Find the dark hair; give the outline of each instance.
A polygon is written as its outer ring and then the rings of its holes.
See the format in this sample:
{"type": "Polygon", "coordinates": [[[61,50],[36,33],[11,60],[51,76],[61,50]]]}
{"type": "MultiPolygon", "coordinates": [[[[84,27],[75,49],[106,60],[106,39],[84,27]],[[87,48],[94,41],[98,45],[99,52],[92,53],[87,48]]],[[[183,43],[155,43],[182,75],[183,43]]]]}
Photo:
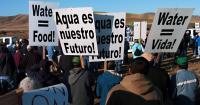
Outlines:
{"type": "Polygon", "coordinates": [[[139,39],[135,39],[134,41],[135,43],[139,43],[139,39]]]}
{"type": "Polygon", "coordinates": [[[110,70],[114,70],[116,66],[114,61],[109,61],[107,64],[107,69],[110,70]]]}
{"type": "Polygon", "coordinates": [[[179,68],[182,69],[188,69],[188,64],[184,64],[186,65],[179,65],[179,68]]]}
{"type": "Polygon", "coordinates": [[[129,66],[130,70],[130,72],[134,74],[135,73],[139,73],[147,75],[146,74],[148,73],[149,69],[149,63],[146,59],[142,57],[137,57],[139,58],[131,59],[129,66]]]}
{"type": "Polygon", "coordinates": [[[16,50],[20,50],[20,46],[16,46],[15,48],[16,50]]]}

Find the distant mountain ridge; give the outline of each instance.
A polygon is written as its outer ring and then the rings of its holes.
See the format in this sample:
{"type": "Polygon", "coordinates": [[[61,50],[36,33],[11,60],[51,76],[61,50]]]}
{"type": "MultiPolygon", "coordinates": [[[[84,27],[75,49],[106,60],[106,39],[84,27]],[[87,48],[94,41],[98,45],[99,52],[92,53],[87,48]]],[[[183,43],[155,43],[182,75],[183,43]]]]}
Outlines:
{"type": "MultiPolygon", "coordinates": [[[[27,38],[28,36],[28,15],[26,14],[18,14],[20,15],[12,16],[0,16],[0,35],[5,34],[12,35],[14,34],[20,37],[24,37],[27,38]]],[[[151,13],[137,14],[127,13],[126,18],[126,24],[128,25],[132,25],[134,21],[142,21],[146,20],[148,23],[148,27],[150,27],[152,22],[153,22],[153,20],[155,13],[153,13],[149,12],[151,13]]],[[[194,27],[194,23],[196,22],[200,22],[200,16],[192,16],[192,18],[189,26],[190,28],[194,27]]]]}
{"type": "MultiPolygon", "coordinates": [[[[127,18],[126,23],[127,25],[131,25],[134,21],[142,21],[146,20],[148,23],[148,24],[152,25],[151,24],[153,21],[155,14],[156,13],[152,13],[151,11],[151,13],[137,14],[133,14],[127,13],[127,15],[126,20],[127,18]]],[[[199,22],[200,24],[200,16],[193,15],[189,25],[188,27],[191,28],[193,28],[195,23],[195,22],[199,22]]]]}
{"type": "Polygon", "coordinates": [[[12,16],[0,16],[0,30],[28,30],[28,15],[18,14],[20,15],[12,16]]]}

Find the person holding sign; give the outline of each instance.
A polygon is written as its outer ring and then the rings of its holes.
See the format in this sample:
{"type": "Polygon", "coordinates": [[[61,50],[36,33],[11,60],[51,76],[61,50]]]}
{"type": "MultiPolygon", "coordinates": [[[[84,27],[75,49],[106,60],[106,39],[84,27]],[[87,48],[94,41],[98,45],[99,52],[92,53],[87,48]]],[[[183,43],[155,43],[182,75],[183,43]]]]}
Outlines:
{"type": "Polygon", "coordinates": [[[81,67],[81,63],[80,58],[79,56],[75,56],[72,58],[73,68],[74,69],[69,70],[68,84],[69,84],[71,96],[71,104],[69,105],[93,105],[94,98],[93,95],[92,87],[94,83],[94,79],[92,75],[89,71],[85,70],[82,68],[81,67]]]}
{"type": "Polygon", "coordinates": [[[115,71],[115,66],[116,66],[114,62],[113,61],[109,61],[107,67],[108,65],[108,70],[104,70],[104,73],[99,76],[97,80],[96,93],[97,96],[100,97],[100,105],[105,105],[106,97],[110,89],[121,81],[122,77],[115,71]]]}

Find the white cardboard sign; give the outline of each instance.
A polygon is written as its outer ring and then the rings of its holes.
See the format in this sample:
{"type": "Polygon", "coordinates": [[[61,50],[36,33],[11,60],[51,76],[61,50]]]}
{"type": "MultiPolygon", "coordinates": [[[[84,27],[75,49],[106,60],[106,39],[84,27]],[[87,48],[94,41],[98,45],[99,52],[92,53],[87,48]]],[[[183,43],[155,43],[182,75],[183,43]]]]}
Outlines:
{"type": "Polygon", "coordinates": [[[29,44],[32,46],[58,46],[58,38],[56,29],[55,24],[53,20],[53,13],[52,9],[59,7],[56,5],[58,4],[45,2],[37,1],[29,1],[29,44]]]}
{"type": "Polygon", "coordinates": [[[123,60],[124,54],[124,49],[125,31],[125,26],[126,14],[124,13],[104,13],[100,14],[95,14],[95,23],[97,38],[97,42],[98,46],[99,54],[98,56],[90,56],[89,59],[90,62],[102,61],[117,60],[123,60]]]}
{"type": "Polygon", "coordinates": [[[147,21],[143,21],[141,22],[134,22],[134,37],[132,38],[136,39],[140,39],[140,38],[144,40],[146,39],[147,27],[147,21]]]}
{"type": "Polygon", "coordinates": [[[200,32],[200,23],[195,23],[195,28],[196,32],[200,32]]]}
{"type": "Polygon", "coordinates": [[[44,88],[38,89],[23,93],[22,98],[22,105],[68,105],[68,93],[67,89],[64,84],[59,84],[57,85],[56,85],[44,88]]]}
{"type": "Polygon", "coordinates": [[[152,53],[159,52],[176,52],[186,30],[191,18],[193,10],[192,8],[161,8],[163,9],[158,9],[154,18],[153,24],[149,36],[148,34],[147,44],[146,42],[145,52],[154,52],[152,53]]]}
{"type": "Polygon", "coordinates": [[[140,22],[134,22],[134,31],[133,36],[134,34],[133,38],[136,39],[140,39],[140,30],[141,32],[140,27],[140,22]]]}
{"type": "Polygon", "coordinates": [[[71,8],[57,9],[53,10],[54,17],[54,21],[55,21],[61,45],[64,55],[98,55],[98,51],[97,47],[96,36],[94,21],[93,12],[92,8],[87,7],[85,8],[71,8]]]}
{"type": "Polygon", "coordinates": [[[195,23],[195,28],[200,28],[200,24],[199,23],[195,23]]]}

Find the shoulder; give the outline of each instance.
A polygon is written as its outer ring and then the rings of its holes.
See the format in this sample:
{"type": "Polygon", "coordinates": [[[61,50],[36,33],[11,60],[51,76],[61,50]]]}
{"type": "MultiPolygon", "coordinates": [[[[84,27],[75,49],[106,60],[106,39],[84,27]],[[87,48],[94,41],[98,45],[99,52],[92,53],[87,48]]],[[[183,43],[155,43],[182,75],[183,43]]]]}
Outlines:
{"type": "Polygon", "coordinates": [[[86,70],[82,69],[84,70],[80,70],[80,73],[86,76],[92,76],[92,73],[90,71],[86,70]]]}
{"type": "Polygon", "coordinates": [[[111,93],[118,90],[124,90],[122,86],[120,85],[122,84],[119,84],[115,86],[110,90],[110,94],[111,93]]]}
{"type": "Polygon", "coordinates": [[[102,81],[102,80],[104,76],[103,75],[105,74],[102,74],[98,76],[97,81],[98,82],[102,81]]]}
{"type": "Polygon", "coordinates": [[[82,69],[83,75],[87,76],[88,79],[92,81],[95,80],[95,77],[93,73],[87,70],[83,70],[82,69]]]}
{"type": "Polygon", "coordinates": [[[122,87],[121,84],[117,84],[119,85],[114,86],[109,92],[107,96],[106,101],[107,102],[112,94],[116,91],[120,90],[124,90],[125,92],[125,88],[122,87]]]}
{"type": "Polygon", "coordinates": [[[182,75],[180,74],[189,75],[195,75],[195,73],[193,71],[189,70],[183,70],[181,71],[176,74],[182,75]]]}

